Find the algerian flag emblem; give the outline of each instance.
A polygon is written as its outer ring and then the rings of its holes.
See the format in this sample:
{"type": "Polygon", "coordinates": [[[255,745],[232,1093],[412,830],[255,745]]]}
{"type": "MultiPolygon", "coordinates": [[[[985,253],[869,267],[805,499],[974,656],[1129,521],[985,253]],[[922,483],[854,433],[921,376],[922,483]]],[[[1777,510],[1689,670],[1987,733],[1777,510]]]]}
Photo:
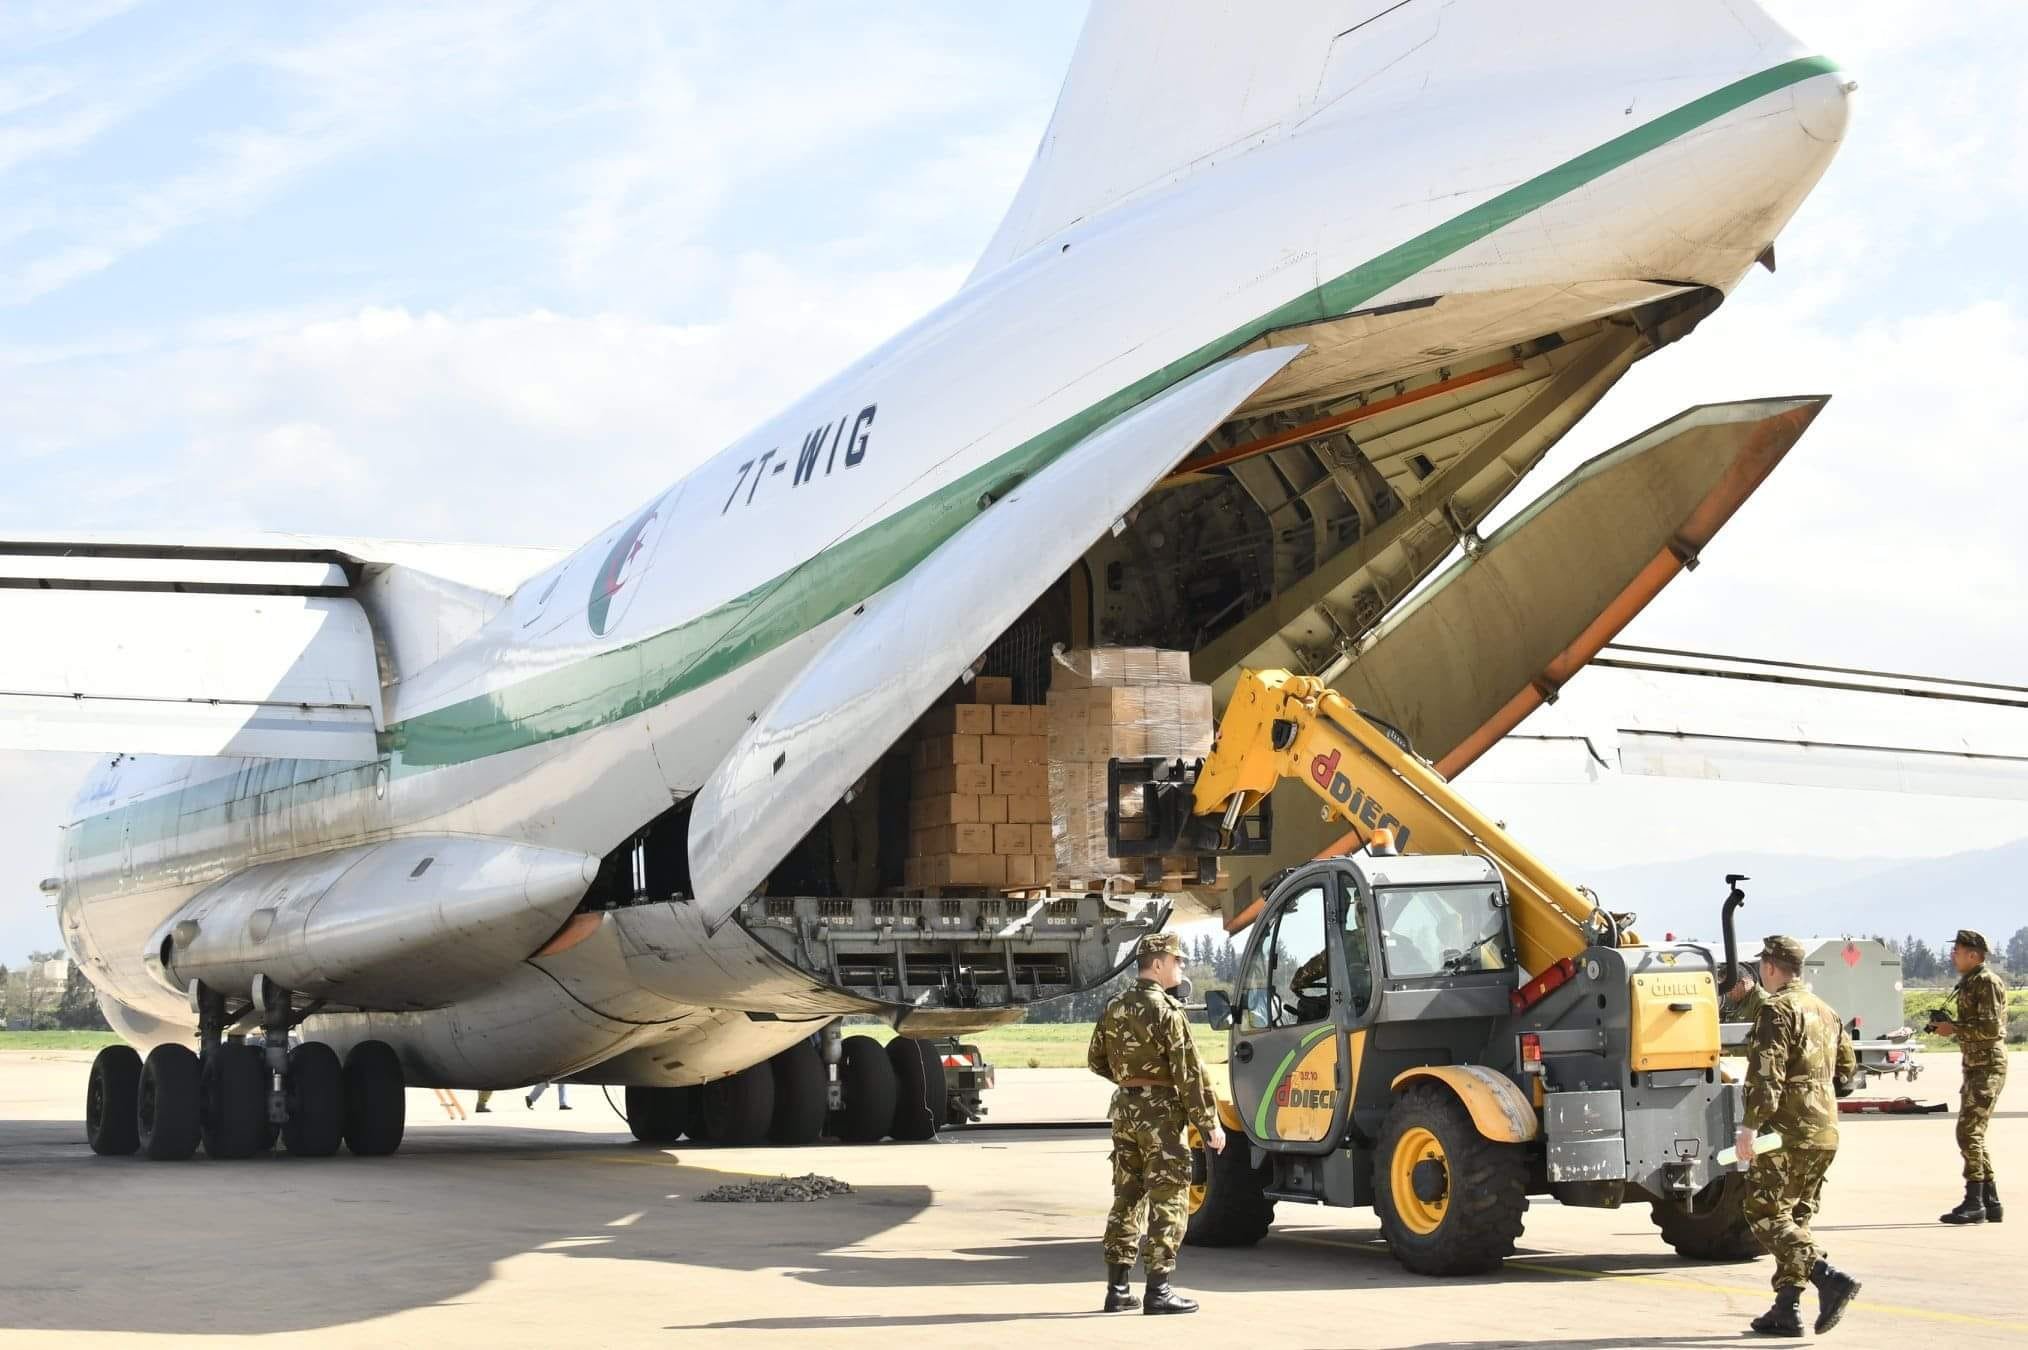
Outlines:
{"type": "Polygon", "coordinates": [[[588,622],[594,634],[604,636],[620,617],[615,607],[617,601],[630,594],[625,588],[638,577],[649,550],[648,528],[659,517],[659,502],[635,520],[621,533],[594,579],[587,610],[588,622]]]}

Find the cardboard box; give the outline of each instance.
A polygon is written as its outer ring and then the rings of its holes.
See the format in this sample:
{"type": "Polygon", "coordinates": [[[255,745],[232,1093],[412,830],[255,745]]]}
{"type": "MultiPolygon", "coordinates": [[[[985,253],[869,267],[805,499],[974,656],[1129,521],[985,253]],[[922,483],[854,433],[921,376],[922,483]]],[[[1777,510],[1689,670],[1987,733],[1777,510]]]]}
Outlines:
{"type": "Polygon", "coordinates": [[[1011,798],[1004,795],[986,795],[974,799],[976,806],[976,819],[982,823],[1001,824],[1013,819],[1010,813],[1011,798]]]}
{"type": "Polygon", "coordinates": [[[974,677],[970,685],[971,701],[978,704],[998,705],[1013,703],[1013,682],[1011,677],[981,675],[974,677]]]}
{"type": "Polygon", "coordinates": [[[1006,802],[1008,822],[1047,826],[1050,819],[1049,802],[1046,793],[1039,793],[992,799],[1006,802]]]}
{"type": "Polygon", "coordinates": [[[1087,710],[1089,705],[1082,688],[1065,690],[1051,689],[1043,713],[1048,723],[1047,733],[1052,735],[1061,730],[1065,731],[1085,725],[1088,720],[1087,710]]]}
{"type": "Polygon", "coordinates": [[[981,761],[989,765],[1013,764],[1017,762],[1015,754],[1016,738],[1009,736],[989,735],[978,738],[981,746],[981,761]]]}
{"type": "Polygon", "coordinates": [[[1031,856],[1010,856],[1006,858],[1007,885],[1011,887],[1022,887],[1044,885],[1048,878],[1048,867],[1037,867],[1040,860],[1031,856]]]}
{"type": "Polygon", "coordinates": [[[959,795],[984,795],[995,791],[995,768],[981,763],[916,769],[912,781],[912,791],[914,796],[959,795]]]}
{"type": "Polygon", "coordinates": [[[1030,856],[1032,849],[1030,825],[1023,823],[1003,823],[992,826],[993,852],[1003,856],[1030,856]]]}
{"type": "Polygon", "coordinates": [[[940,855],[907,860],[904,869],[905,879],[911,875],[915,879],[906,881],[909,886],[921,887],[959,886],[992,888],[1006,886],[1007,860],[997,855],[983,854],[979,855],[940,855]]]}
{"type": "Polygon", "coordinates": [[[911,835],[912,851],[919,856],[927,857],[945,854],[986,854],[994,852],[993,839],[995,825],[973,822],[930,827],[913,831],[911,835]]]}
{"type": "Polygon", "coordinates": [[[1048,738],[1044,735],[1023,735],[1012,738],[1014,742],[1014,762],[1023,765],[1045,765],[1049,758],[1049,749],[1048,738]]]}
{"type": "Polygon", "coordinates": [[[956,734],[925,738],[917,741],[912,765],[918,771],[927,769],[957,765],[982,763],[981,744],[983,737],[977,735],[956,734]]]}
{"type": "Polygon", "coordinates": [[[989,730],[994,734],[1013,737],[1024,737],[1030,734],[1032,724],[1029,708],[1025,705],[1008,703],[991,706],[989,710],[992,724],[989,730]]]}
{"type": "MultiPolygon", "coordinates": [[[[918,797],[911,800],[909,808],[910,829],[920,830],[943,825],[977,822],[982,819],[980,808],[981,798],[975,795],[950,794],[918,797]]],[[[993,798],[996,802],[1005,803],[1006,798],[993,798]]]]}
{"type": "Polygon", "coordinates": [[[918,723],[918,734],[925,737],[959,734],[977,735],[994,733],[995,712],[992,707],[980,704],[953,703],[932,708],[918,723]]]}

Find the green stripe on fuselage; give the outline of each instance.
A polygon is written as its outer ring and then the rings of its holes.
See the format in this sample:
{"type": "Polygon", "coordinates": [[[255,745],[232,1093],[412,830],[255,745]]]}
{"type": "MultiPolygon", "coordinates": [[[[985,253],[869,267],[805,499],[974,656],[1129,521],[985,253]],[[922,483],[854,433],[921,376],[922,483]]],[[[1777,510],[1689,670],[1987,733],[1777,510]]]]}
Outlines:
{"type": "Polygon", "coordinates": [[[410,718],[386,733],[397,772],[465,762],[608,725],[702,686],[834,617],[897,580],[976,515],[982,492],[1017,475],[1033,474],[1107,422],[1270,331],[1341,316],[1449,256],[1587,183],[1760,97],[1837,68],[1828,58],[1812,57],[1786,63],[1696,99],[1506,191],[1136,381],[940,490],[872,524],[796,568],[685,625],[500,690],[410,718]]]}

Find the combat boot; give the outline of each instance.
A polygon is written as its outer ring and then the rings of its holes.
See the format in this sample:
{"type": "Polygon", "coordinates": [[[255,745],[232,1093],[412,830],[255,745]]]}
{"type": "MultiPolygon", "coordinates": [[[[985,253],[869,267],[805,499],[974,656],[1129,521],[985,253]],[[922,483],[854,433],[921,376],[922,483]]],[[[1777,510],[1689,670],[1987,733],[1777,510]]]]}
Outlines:
{"type": "Polygon", "coordinates": [[[1823,1334],[1837,1325],[1851,1301],[1856,1297],[1862,1287],[1860,1282],[1820,1258],[1812,1266],[1809,1277],[1819,1296],[1819,1311],[1814,1323],[1814,1333],[1823,1334]]]}
{"type": "Polygon", "coordinates": [[[1177,1294],[1169,1286],[1167,1273],[1158,1274],[1151,1272],[1148,1278],[1142,1310],[1145,1314],[1185,1314],[1198,1312],[1199,1304],[1195,1301],[1177,1294]]]}
{"type": "Polygon", "coordinates": [[[1103,1311],[1109,1313],[1133,1310],[1141,1306],[1140,1300],[1131,1293],[1130,1282],[1131,1265],[1107,1265],[1107,1290],[1103,1311]]]}
{"type": "Polygon", "coordinates": [[[1988,1178],[1982,1184],[1983,1205],[1987,1220],[1994,1223],[2003,1222],[2004,1210],[1997,1192],[1995,1180],[1988,1178]]]}
{"type": "Polygon", "coordinates": [[[1799,1311],[1801,1288],[1782,1288],[1777,1291],[1774,1303],[1768,1311],[1752,1321],[1751,1327],[1756,1333],[1800,1338],[1804,1333],[1799,1311]]]}
{"type": "Polygon", "coordinates": [[[1964,1199],[1956,1208],[1940,1216],[1940,1222],[1950,1225],[1982,1224],[1989,1217],[1984,1204],[1984,1184],[1977,1181],[1967,1181],[1964,1199]]]}

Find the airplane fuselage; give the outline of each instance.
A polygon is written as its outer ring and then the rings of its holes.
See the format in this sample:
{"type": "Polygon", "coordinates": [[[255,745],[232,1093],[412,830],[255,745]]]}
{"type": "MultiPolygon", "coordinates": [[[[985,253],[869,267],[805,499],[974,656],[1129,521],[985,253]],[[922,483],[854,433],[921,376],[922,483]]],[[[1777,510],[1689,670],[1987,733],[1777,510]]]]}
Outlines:
{"type": "MultiPolygon", "coordinates": [[[[134,1024],[188,1025],[188,1005],[148,964],[150,937],[197,892],[253,864],[409,834],[471,835],[602,856],[705,783],[747,726],[793,680],[851,610],[894,584],[1008,486],[1038,471],[1103,423],[1233,352],[1289,329],[1437,297],[1458,349],[1495,349],[1674,290],[1733,287],[1817,180],[1844,124],[1844,76],[1772,31],[1690,52],[1657,41],[1583,74],[1500,69],[1493,35],[1444,38],[1472,46],[1455,79],[1403,106],[1333,103],[1293,131],[1069,226],[963,289],[910,327],[522,584],[470,641],[388,685],[382,754],[366,763],[255,759],[115,759],[92,775],[63,841],[61,921],[66,947],[134,1024]]],[[[465,1040],[460,1052],[419,1054],[444,1081],[491,1083],[553,1077],[652,1039],[657,1028],[728,1005],[711,997],[601,985],[554,992],[555,975],[530,968],[492,998],[495,1012],[423,1010],[373,1022],[377,1036],[465,1040]],[[468,1030],[493,1015],[518,1030],[473,1048],[468,1030]]],[[[1366,366],[1403,377],[1445,361],[1419,329],[1414,343],[1373,339],[1366,366]]],[[[1270,393],[1303,395],[1300,360],[1270,393]]],[[[791,1033],[753,1036],[757,1058],[791,1033]]],[[[346,1014],[323,1023],[342,1041],[346,1014]]]]}

